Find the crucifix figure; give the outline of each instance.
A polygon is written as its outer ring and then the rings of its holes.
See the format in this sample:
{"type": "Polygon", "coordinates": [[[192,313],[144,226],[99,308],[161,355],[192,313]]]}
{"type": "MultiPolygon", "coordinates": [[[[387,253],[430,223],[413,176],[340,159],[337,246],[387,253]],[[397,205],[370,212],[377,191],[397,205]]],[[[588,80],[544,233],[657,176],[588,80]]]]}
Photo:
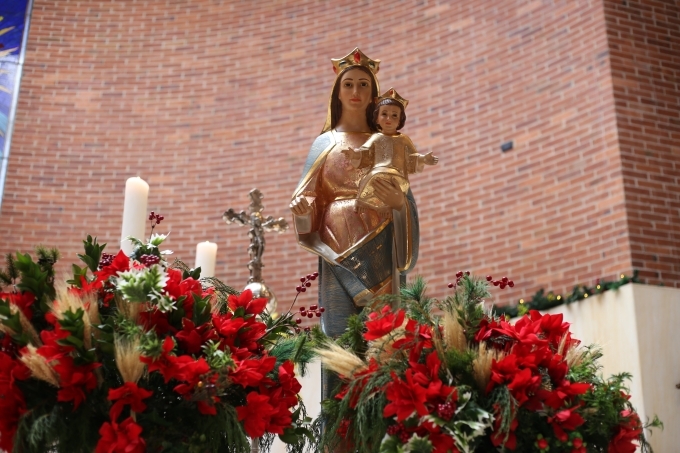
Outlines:
{"type": "Polygon", "coordinates": [[[261,272],[263,267],[262,258],[265,247],[265,239],[264,232],[269,231],[275,231],[281,233],[287,230],[289,224],[283,217],[276,219],[271,216],[263,217],[262,212],[264,208],[262,201],[264,197],[260,190],[256,188],[249,192],[251,202],[249,206],[249,213],[243,210],[237,213],[231,208],[224,212],[223,218],[227,224],[236,223],[249,226],[248,235],[250,239],[248,250],[250,258],[248,265],[250,275],[246,289],[251,289],[254,297],[267,297],[269,301],[267,309],[272,312],[276,309],[276,299],[274,295],[264,283],[261,272]]]}

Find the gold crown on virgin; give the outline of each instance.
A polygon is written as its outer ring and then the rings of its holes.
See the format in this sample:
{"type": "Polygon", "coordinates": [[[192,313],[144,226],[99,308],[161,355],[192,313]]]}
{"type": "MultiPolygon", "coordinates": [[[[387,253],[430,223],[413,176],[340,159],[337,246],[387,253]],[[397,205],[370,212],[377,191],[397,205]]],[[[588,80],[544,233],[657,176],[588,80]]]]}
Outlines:
{"type": "Polygon", "coordinates": [[[374,60],[368,57],[357,47],[354,50],[344,57],[337,59],[331,59],[333,65],[333,69],[336,75],[346,68],[353,66],[363,66],[370,70],[375,76],[379,70],[380,60],[374,60]]]}
{"type": "Polygon", "coordinates": [[[381,101],[386,99],[390,99],[394,100],[398,102],[402,105],[404,110],[405,110],[409,102],[408,100],[400,96],[394,88],[390,88],[384,93],[375,99],[375,103],[377,104],[381,101]]]}

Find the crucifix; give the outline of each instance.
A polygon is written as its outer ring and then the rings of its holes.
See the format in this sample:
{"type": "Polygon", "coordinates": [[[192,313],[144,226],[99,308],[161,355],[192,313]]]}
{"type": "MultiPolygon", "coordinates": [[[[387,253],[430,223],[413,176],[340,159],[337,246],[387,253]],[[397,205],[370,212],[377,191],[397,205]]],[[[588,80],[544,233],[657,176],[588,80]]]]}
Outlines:
{"type": "Polygon", "coordinates": [[[276,219],[271,216],[263,217],[262,212],[264,208],[262,201],[264,197],[260,190],[256,188],[249,191],[250,202],[248,214],[243,210],[237,213],[231,208],[224,212],[223,219],[227,224],[236,223],[249,226],[248,235],[250,239],[248,250],[250,258],[248,265],[250,272],[248,283],[244,289],[250,289],[253,293],[253,297],[266,297],[269,301],[267,306],[268,312],[273,313],[276,307],[276,299],[272,291],[265,285],[261,271],[264,266],[262,262],[262,257],[265,247],[265,238],[264,234],[267,230],[282,233],[288,229],[288,222],[282,217],[276,219]]]}

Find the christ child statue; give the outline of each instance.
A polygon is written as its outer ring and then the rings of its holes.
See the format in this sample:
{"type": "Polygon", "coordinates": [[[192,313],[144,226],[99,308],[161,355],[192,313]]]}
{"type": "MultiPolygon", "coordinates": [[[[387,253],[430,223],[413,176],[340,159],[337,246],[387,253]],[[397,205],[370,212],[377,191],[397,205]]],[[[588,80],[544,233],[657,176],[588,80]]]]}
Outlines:
{"type": "Polygon", "coordinates": [[[438,164],[438,158],[429,153],[425,155],[418,154],[412,142],[409,137],[398,132],[404,125],[406,118],[405,111],[408,101],[400,96],[395,89],[391,88],[376,100],[376,107],[373,114],[373,119],[379,131],[375,133],[358,149],[348,148],[342,151],[349,160],[354,168],[371,168],[368,172],[360,181],[357,194],[356,204],[359,209],[372,209],[385,216],[389,216],[391,210],[376,195],[374,190],[376,181],[382,179],[397,182],[405,195],[409,188],[408,174],[422,171],[425,165],[434,165],[438,164]]]}

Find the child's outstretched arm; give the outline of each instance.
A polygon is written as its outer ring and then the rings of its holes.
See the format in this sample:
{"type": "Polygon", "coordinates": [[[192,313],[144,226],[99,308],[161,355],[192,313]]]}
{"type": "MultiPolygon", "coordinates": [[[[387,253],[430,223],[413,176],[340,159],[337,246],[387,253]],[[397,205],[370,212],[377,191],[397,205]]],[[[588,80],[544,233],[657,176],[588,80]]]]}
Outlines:
{"type": "Polygon", "coordinates": [[[425,165],[435,165],[439,162],[439,158],[435,156],[431,152],[424,155],[417,153],[410,154],[408,157],[408,173],[418,173],[423,171],[425,165]]]}
{"type": "Polygon", "coordinates": [[[341,150],[342,154],[349,160],[354,168],[365,168],[373,165],[374,161],[374,143],[376,135],[375,134],[366,142],[360,148],[356,149],[349,147],[341,150]]]}
{"type": "Polygon", "coordinates": [[[429,165],[435,165],[439,162],[439,158],[433,155],[432,152],[430,152],[422,156],[423,162],[424,164],[429,165]]]}
{"type": "Polygon", "coordinates": [[[363,152],[368,152],[361,149],[362,148],[356,149],[349,147],[348,148],[342,149],[341,152],[350,162],[354,168],[358,168],[361,164],[363,152]]]}

